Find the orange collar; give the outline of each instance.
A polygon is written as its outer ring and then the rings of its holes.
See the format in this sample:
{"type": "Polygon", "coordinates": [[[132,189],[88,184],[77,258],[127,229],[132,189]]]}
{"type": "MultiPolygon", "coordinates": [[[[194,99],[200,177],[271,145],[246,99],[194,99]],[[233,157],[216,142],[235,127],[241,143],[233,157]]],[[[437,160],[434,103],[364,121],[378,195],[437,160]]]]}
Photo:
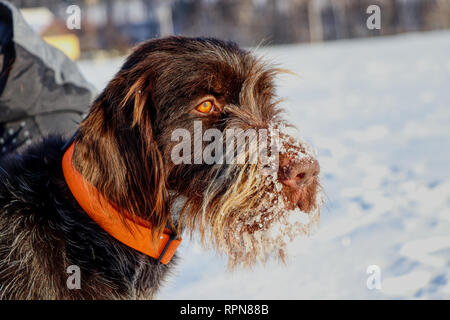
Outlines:
{"type": "Polygon", "coordinates": [[[62,162],[63,173],[67,184],[74,197],[82,208],[100,227],[117,240],[132,248],[156,259],[165,264],[171,260],[177,248],[181,242],[181,239],[176,239],[169,229],[165,229],[162,235],[159,236],[159,241],[156,247],[152,242],[152,231],[151,224],[147,221],[138,217],[134,219],[125,218],[127,222],[127,227],[123,221],[123,217],[113,206],[110,202],[103,198],[96,188],[89,183],[73,166],[72,160],[74,149],[74,143],[71,144],[64,154],[62,162]]]}

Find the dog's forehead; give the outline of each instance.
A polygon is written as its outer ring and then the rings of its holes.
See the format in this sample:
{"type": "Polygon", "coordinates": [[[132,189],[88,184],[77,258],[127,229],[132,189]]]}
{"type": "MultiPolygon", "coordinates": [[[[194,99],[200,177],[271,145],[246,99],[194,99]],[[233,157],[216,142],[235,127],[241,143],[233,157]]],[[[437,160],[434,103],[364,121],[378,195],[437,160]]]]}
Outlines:
{"type": "Polygon", "coordinates": [[[244,105],[249,98],[256,99],[265,97],[270,99],[274,94],[275,90],[273,81],[275,73],[271,67],[255,57],[249,52],[230,50],[228,51],[222,47],[213,47],[215,51],[198,52],[194,54],[189,53],[178,57],[172,62],[176,65],[182,65],[177,69],[177,77],[176,79],[166,71],[165,74],[174,86],[172,87],[180,92],[174,96],[185,96],[193,100],[207,94],[211,94],[218,98],[222,99],[227,103],[238,105],[244,105]]]}

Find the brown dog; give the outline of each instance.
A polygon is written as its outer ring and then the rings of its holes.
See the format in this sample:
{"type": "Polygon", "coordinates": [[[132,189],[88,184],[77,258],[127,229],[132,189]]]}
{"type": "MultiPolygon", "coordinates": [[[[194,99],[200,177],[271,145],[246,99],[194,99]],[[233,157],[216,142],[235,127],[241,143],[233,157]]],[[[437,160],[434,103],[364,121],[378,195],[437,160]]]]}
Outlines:
{"type": "Polygon", "coordinates": [[[12,299],[101,299],[152,298],[176,260],[173,255],[183,230],[199,233],[205,245],[210,245],[229,256],[230,266],[249,265],[272,256],[284,258],[284,239],[309,230],[319,217],[319,166],[306,145],[282,131],[286,124],[281,119],[273,81],[279,70],[271,67],[234,44],[212,39],[172,37],[149,41],[139,46],[128,58],[120,70],[94,102],[88,115],[81,124],[74,140],[67,144],[61,137],[51,137],[19,154],[2,159],[0,169],[0,297],[12,299]],[[178,153],[180,141],[174,133],[181,132],[196,137],[198,124],[203,131],[211,129],[224,133],[232,129],[240,129],[236,139],[250,130],[270,129],[267,140],[272,147],[265,158],[279,161],[250,161],[252,148],[244,148],[244,162],[228,162],[217,156],[228,139],[217,139],[212,154],[216,162],[201,161],[207,147],[205,136],[191,140],[178,153]],[[293,222],[289,213],[295,208],[309,214],[309,223],[293,222]],[[69,287],[67,270],[78,270],[81,277],[78,286],[69,287]],[[182,162],[174,160],[174,154],[183,158],[182,162]]]}

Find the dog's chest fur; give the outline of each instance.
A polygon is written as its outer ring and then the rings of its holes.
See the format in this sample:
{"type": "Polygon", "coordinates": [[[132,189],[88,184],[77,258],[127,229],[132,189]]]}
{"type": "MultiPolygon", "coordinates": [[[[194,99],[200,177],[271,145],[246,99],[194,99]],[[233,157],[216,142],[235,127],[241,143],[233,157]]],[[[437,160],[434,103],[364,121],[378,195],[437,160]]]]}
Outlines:
{"type": "Polygon", "coordinates": [[[21,154],[0,159],[0,298],[7,299],[145,299],[152,298],[170,269],[175,264],[176,257],[167,265],[159,264],[155,260],[128,247],[113,238],[98,226],[79,206],[74,199],[64,180],[61,165],[63,140],[59,137],[52,137],[39,144],[30,148],[21,154]],[[66,269],[72,265],[78,266],[81,271],[81,289],[68,289],[67,280],[70,276],[66,269]]]}

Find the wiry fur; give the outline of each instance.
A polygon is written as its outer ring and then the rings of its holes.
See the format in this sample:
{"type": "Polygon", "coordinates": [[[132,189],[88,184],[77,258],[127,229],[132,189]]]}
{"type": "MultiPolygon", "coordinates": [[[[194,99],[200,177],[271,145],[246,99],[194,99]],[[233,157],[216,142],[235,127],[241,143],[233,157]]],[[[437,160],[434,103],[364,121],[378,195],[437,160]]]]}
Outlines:
{"type": "Polygon", "coordinates": [[[50,137],[42,143],[30,148],[23,154],[1,159],[0,174],[0,299],[122,299],[151,298],[160,285],[163,278],[176,259],[167,265],[157,264],[155,260],[130,248],[111,237],[86,215],[76,202],[65,183],[61,169],[62,147],[64,143],[60,137],[50,137]],[[69,276],[66,270],[71,264],[81,267],[81,290],[68,290],[66,283],[69,276]]]}
{"type": "MultiPolygon", "coordinates": [[[[146,42],[137,48],[93,104],[89,114],[81,124],[75,140],[74,165],[82,175],[121,211],[151,221],[155,235],[167,226],[180,235],[184,229],[199,232],[203,241],[230,256],[230,265],[251,265],[258,259],[265,261],[273,252],[283,260],[285,254],[279,238],[271,239],[268,232],[273,225],[282,223],[287,231],[280,236],[294,236],[300,232],[308,233],[308,226],[290,225],[285,217],[285,212],[294,208],[313,213],[311,224],[318,219],[318,203],[315,198],[319,188],[317,178],[294,197],[288,187],[280,185],[276,177],[261,175],[261,164],[208,164],[176,165],[169,158],[175,142],[171,140],[171,133],[178,128],[186,129],[193,134],[193,120],[202,121],[204,129],[217,128],[223,132],[228,128],[255,129],[283,126],[273,83],[275,75],[282,71],[271,67],[235,45],[217,40],[171,37],[146,42]],[[203,96],[213,96],[223,107],[219,113],[206,117],[195,114],[192,110],[203,96]],[[172,203],[179,198],[187,199],[175,222],[172,213],[172,203]]],[[[158,264],[156,260],[131,249],[108,235],[83,212],[70,193],[62,176],[61,164],[63,140],[58,137],[52,137],[20,154],[1,160],[0,168],[0,298],[46,298],[64,299],[93,298],[151,298],[175,262],[176,258],[167,265],[158,264]],[[70,265],[79,265],[82,272],[82,290],[68,290],[66,268],[70,265]]],[[[307,161],[312,157],[301,142],[283,135],[280,158],[307,161]]]]}

